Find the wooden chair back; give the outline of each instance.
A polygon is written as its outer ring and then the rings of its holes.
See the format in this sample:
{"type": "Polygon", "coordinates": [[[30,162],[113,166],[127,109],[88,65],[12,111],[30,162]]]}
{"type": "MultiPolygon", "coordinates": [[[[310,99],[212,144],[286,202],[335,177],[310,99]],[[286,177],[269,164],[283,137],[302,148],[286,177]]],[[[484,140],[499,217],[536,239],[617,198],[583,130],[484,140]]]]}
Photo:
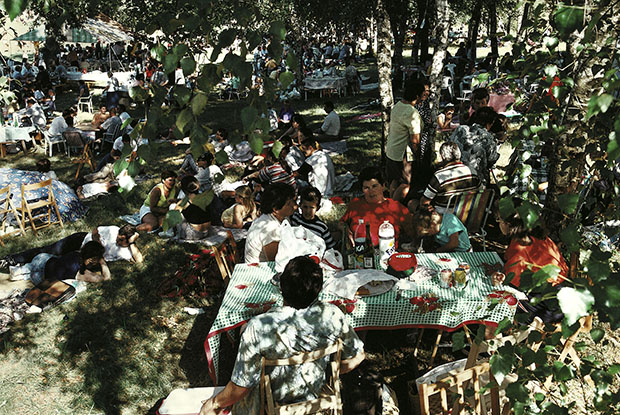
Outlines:
{"type": "Polygon", "coordinates": [[[4,246],[3,238],[7,236],[19,233],[25,235],[24,227],[21,218],[18,213],[11,200],[11,191],[10,193],[11,185],[0,189],[0,245],[4,246]],[[20,228],[10,232],[6,232],[7,225],[10,213],[11,215],[12,213],[19,227],[20,228]]]}
{"type": "Polygon", "coordinates": [[[342,340],[338,339],[335,343],[327,347],[313,351],[296,354],[288,358],[280,359],[261,359],[261,369],[260,390],[262,413],[272,415],[329,413],[335,415],[340,415],[342,411],[342,405],[339,379],[342,347],[342,340]],[[330,357],[329,365],[330,375],[326,383],[323,394],[316,399],[283,405],[279,405],[274,401],[270,378],[266,371],[267,367],[282,366],[296,366],[318,360],[328,356],[330,357]]]}
{"type": "Polygon", "coordinates": [[[62,134],[69,148],[69,153],[71,153],[71,149],[77,149],[81,150],[81,154],[76,158],[72,160],[72,164],[78,164],[78,166],[75,177],[76,181],[79,176],[79,172],[84,164],[88,164],[93,172],[95,171],[95,165],[89,141],[84,141],[80,132],[78,131],[64,131],[62,134]]]}
{"type": "Polygon", "coordinates": [[[222,278],[227,283],[233,272],[235,264],[239,262],[239,254],[237,250],[237,245],[231,232],[227,230],[227,239],[219,246],[215,246],[212,248],[214,252],[216,261],[222,278]]]}
{"type": "Polygon", "coordinates": [[[452,415],[468,413],[479,415],[488,413],[487,406],[483,404],[483,396],[482,387],[490,391],[490,399],[491,415],[500,415],[499,390],[492,376],[488,362],[484,362],[454,374],[449,373],[430,384],[418,384],[420,403],[420,415],[452,415]],[[473,389],[473,395],[466,398],[466,390],[473,389]],[[488,384],[484,385],[481,380],[483,376],[489,380],[488,384]],[[465,412],[467,407],[470,412],[465,412]]]}
{"type": "Polygon", "coordinates": [[[21,191],[22,205],[20,210],[25,226],[28,222],[32,228],[35,235],[38,235],[37,230],[50,226],[57,223],[62,227],[64,227],[52,188],[52,180],[48,179],[38,183],[30,184],[22,184],[21,191]],[[33,198],[30,192],[40,190],[41,192],[33,198]],[[58,220],[52,221],[52,208],[58,220]],[[40,195],[45,193],[43,189],[47,188],[47,196],[40,197],[40,195]]]}

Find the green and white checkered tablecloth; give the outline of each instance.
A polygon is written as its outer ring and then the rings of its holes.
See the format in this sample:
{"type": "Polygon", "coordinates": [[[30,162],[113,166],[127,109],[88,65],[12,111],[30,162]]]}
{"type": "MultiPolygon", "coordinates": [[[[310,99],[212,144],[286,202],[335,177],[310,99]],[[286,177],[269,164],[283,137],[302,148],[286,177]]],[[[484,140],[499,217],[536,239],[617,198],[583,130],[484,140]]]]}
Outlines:
{"type": "MultiPolygon", "coordinates": [[[[390,329],[414,327],[433,328],[452,331],[467,324],[480,324],[495,325],[506,318],[513,319],[515,312],[515,305],[510,305],[501,297],[492,303],[488,295],[502,289],[492,285],[491,278],[485,275],[482,263],[492,263],[502,262],[499,256],[493,252],[471,253],[417,254],[418,265],[439,270],[443,268],[455,268],[461,262],[468,263],[471,268],[467,286],[461,290],[454,288],[440,288],[438,277],[418,284],[415,289],[401,291],[399,300],[396,288],[381,295],[359,298],[343,304],[344,300],[331,294],[320,293],[319,300],[340,303],[349,323],[356,329],[390,329]],[[448,258],[454,260],[446,265],[439,258],[448,258]]],[[[252,317],[274,307],[283,305],[280,290],[269,281],[274,274],[274,263],[260,263],[257,265],[237,264],[217,316],[204,343],[211,377],[216,384],[219,361],[220,335],[242,325],[252,317]]]]}

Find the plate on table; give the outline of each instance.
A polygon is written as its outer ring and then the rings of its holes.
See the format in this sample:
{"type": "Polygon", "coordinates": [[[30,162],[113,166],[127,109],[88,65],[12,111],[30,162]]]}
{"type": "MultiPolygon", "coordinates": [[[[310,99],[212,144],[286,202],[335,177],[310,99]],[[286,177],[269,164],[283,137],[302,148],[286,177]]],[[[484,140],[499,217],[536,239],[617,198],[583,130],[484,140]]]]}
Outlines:
{"type": "Polygon", "coordinates": [[[380,295],[391,290],[396,283],[396,281],[392,280],[386,280],[384,281],[372,281],[358,288],[356,292],[356,296],[363,297],[380,295]]]}

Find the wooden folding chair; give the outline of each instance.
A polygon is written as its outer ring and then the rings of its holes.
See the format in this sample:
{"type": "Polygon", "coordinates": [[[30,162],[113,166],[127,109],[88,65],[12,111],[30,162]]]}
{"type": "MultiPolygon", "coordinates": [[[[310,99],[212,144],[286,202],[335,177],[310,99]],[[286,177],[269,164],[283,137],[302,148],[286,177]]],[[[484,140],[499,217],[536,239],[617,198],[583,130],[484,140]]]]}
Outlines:
{"type": "MultiPolygon", "coordinates": [[[[438,376],[434,383],[419,383],[418,388],[420,403],[420,415],[435,415],[439,414],[446,415],[464,414],[467,406],[470,411],[466,412],[478,415],[487,414],[489,406],[493,415],[500,415],[499,389],[492,375],[489,362],[484,362],[456,373],[449,372],[438,376]],[[482,398],[486,398],[483,388],[490,392],[490,405],[484,403],[482,398]],[[466,391],[473,388],[473,395],[466,397],[466,391]],[[483,378],[487,378],[488,382],[483,382],[483,378]]],[[[511,407],[507,406],[502,413],[507,413],[511,407]]]]}
{"type": "Polygon", "coordinates": [[[478,237],[482,239],[483,245],[483,250],[486,251],[486,236],[487,232],[484,228],[490,212],[495,194],[494,189],[484,189],[480,190],[454,194],[449,198],[446,212],[453,213],[467,228],[470,237],[478,237]]]}
{"type": "Polygon", "coordinates": [[[72,164],[78,164],[78,166],[75,177],[76,181],[79,176],[80,170],[84,164],[88,164],[93,172],[95,171],[95,166],[93,156],[90,147],[90,141],[84,141],[79,131],[64,131],[62,134],[69,149],[69,155],[73,149],[81,150],[81,155],[77,158],[72,160],[72,164]]]}
{"type": "Polygon", "coordinates": [[[237,245],[231,232],[227,230],[227,238],[221,245],[212,247],[219,270],[223,280],[227,283],[232,275],[235,264],[238,263],[239,257],[237,250],[237,245]]]}
{"type": "Polygon", "coordinates": [[[341,360],[342,340],[338,339],[333,345],[313,351],[296,354],[288,358],[274,360],[262,358],[261,364],[260,392],[262,413],[273,415],[329,413],[335,415],[340,415],[342,411],[342,406],[339,377],[341,360]],[[275,402],[271,385],[271,380],[267,372],[267,367],[282,366],[295,366],[316,361],[330,355],[330,361],[328,366],[331,371],[324,388],[324,392],[318,398],[291,404],[280,405],[275,402]]]}
{"type": "Polygon", "coordinates": [[[30,184],[23,184],[21,187],[21,193],[22,203],[20,211],[24,226],[29,222],[35,235],[38,235],[37,230],[59,223],[61,227],[64,227],[52,188],[52,180],[49,179],[38,183],[30,184]],[[57,216],[57,221],[52,222],[52,208],[57,216]],[[46,215],[48,219],[38,226],[35,221],[43,220],[46,215]],[[33,197],[30,193],[37,190],[40,190],[33,197]],[[47,188],[47,195],[45,195],[45,188],[47,188]]]}
{"type": "Polygon", "coordinates": [[[0,221],[1,219],[0,228],[0,245],[3,246],[5,245],[2,239],[6,236],[12,235],[18,233],[25,235],[24,227],[21,218],[18,213],[11,200],[11,191],[10,193],[11,185],[0,189],[0,221]],[[8,220],[11,213],[12,213],[19,227],[20,228],[10,232],[5,232],[8,220]]]}

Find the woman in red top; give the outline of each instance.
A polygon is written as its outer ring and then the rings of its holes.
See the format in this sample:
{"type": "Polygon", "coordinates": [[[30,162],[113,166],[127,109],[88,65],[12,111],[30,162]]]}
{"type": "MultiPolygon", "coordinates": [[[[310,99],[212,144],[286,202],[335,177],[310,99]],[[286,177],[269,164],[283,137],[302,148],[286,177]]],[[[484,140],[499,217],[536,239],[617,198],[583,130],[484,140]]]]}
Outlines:
{"type": "MultiPolygon", "coordinates": [[[[546,279],[549,284],[558,290],[568,274],[568,266],[557,246],[547,235],[543,228],[539,227],[529,230],[524,226],[520,217],[516,213],[506,219],[498,219],[499,227],[502,233],[511,237],[511,242],[505,253],[505,259],[504,274],[509,277],[513,274],[510,284],[516,287],[520,287],[523,272],[529,270],[534,273],[546,265],[555,265],[560,269],[559,274],[555,277],[546,279]]],[[[521,301],[519,310],[529,313],[529,323],[538,315],[546,324],[560,321],[563,317],[556,299],[546,300],[532,306],[531,300],[535,297],[541,297],[543,293],[530,294],[529,301],[521,301]]],[[[543,291],[550,291],[543,288],[543,291]]]]}
{"type": "Polygon", "coordinates": [[[350,241],[353,246],[353,235],[354,228],[358,223],[358,219],[364,219],[364,224],[369,223],[372,240],[375,246],[379,245],[378,228],[387,219],[394,227],[396,237],[398,240],[399,232],[409,215],[406,207],[400,203],[384,196],[385,186],[385,181],[379,168],[367,167],[361,171],[358,180],[362,185],[363,198],[355,198],[350,202],[344,215],[340,220],[341,224],[346,225],[346,230],[350,241]]]}

